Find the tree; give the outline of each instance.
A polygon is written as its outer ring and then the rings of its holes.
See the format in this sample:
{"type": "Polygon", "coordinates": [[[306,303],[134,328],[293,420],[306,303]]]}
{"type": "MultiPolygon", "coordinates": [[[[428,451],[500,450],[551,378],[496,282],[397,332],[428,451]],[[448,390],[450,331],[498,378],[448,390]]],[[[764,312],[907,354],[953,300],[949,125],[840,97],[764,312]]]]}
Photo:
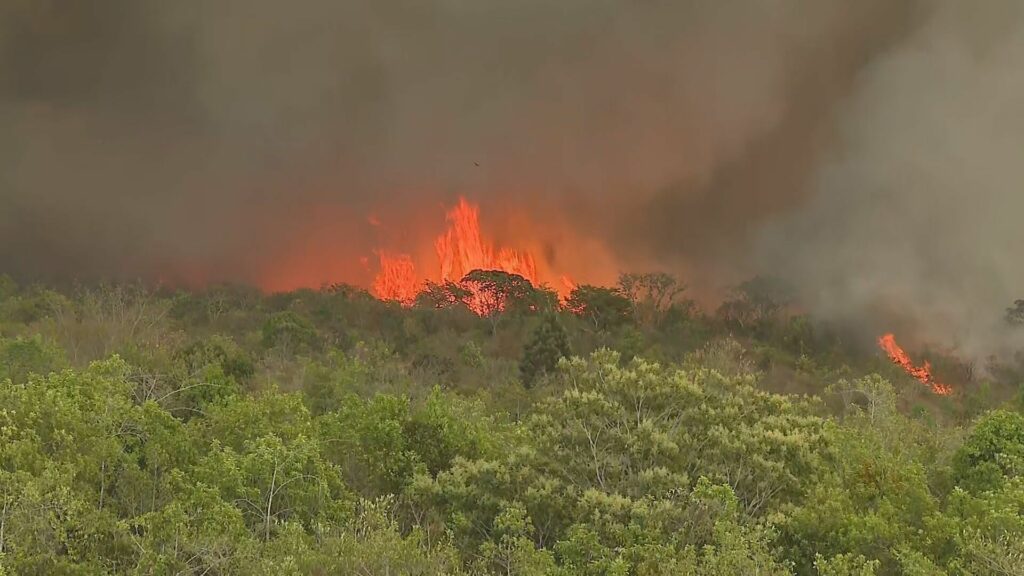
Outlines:
{"type": "MultiPolygon", "coordinates": [[[[438,574],[457,576],[464,574],[458,554],[445,537],[430,540],[423,530],[417,527],[405,533],[396,512],[397,505],[395,497],[388,496],[370,500],[361,500],[357,505],[357,517],[337,535],[322,539],[322,545],[318,546],[314,542],[291,554],[298,566],[294,573],[301,574],[358,574],[365,575],[388,574],[411,576],[432,576],[438,574]]],[[[281,574],[282,570],[266,570],[266,574],[281,574]]]]}
{"type": "Polygon", "coordinates": [[[1024,326],[1024,299],[1016,300],[1013,307],[1007,308],[1005,318],[1010,325],[1017,326],[1024,326]]]}
{"type": "Polygon", "coordinates": [[[707,369],[687,371],[637,359],[623,368],[616,353],[601,350],[586,360],[573,357],[559,374],[565,393],[542,404],[533,423],[538,446],[545,446],[541,459],[580,485],[632,496],[655,495],[701,475],[731,486],[747,514],[756,515],[798,497],[810,484],[812,474],[820,465],[819,450],[827,445],[823,420],[811,414],[811,404],[757,390],[751,378],[728,378],[707,369]]]}
{"type": "Polygon", "coordinates": [[[183,465],[182,458],[188,451],[179,423],[152,404],[133,405],[125,362],[115,358],[93,364],[81,372],[68,370],[42,377],[32,375],[23,386],[0,381],[0,490],[0,552],[16,573],[107,573],[115,566],[133,563],[134,550],[125,524],[118,520],[162,505],[163,467],[183,465]]]}
{"type": "Polygon", "coordinates": [[[560,359],[568,356],[570,352],[567,332],[554,314],[548,314],[534,331],[524,350],[520,363],[520,372],[524,386],[531,388],[538,378],[554,371],[560,359]]]}
{"type": "Polygon", "coordinates": [[[270,348],[278,348],[285,354],[290,354],[295,352],[306,351],[316,346],[317,340],[316,328],[305,318],[292,311],[277,312],[269,317],[264,324],[262,330],[262,340],[265,347],[270,348]]]}
{"type": "Polygon", "coordinates": [[[639,323],[647,325],[655,325],[659,322],[666,311],[671,308],[678,296],[686,290],[686,285],[680,283],[673,277],[666,273],[646,273],[640,274],[630,273],[620,275],[618,285],[619,290],[632,304],[634,316],[639,323]]]}
{"type": "Polygon", "coordinates": [[[19,290],[18,284],[7,274],[0,274],[0,304],[11,298],[15,297],[19,290]]]}
{"type": "Polygon", "coordinates": [[[171,503],[163,508],[143,515],[132,522],[134,544],[140,549],[138,573],[171,573],[188,574],[215,573],[252,573],[259,543],[247,529],[242,511],[223,499],[218,490],[206,484],[190,482],[184,473],[178,471],[168,490],[174,495],[171,503]]]}
{"type": "Polygon", "coordinates": [[[44,375],[68,366],[63,350],[54,344],[43,339],[39,334],[29,337],[19,337],[9,340],[0,338],[0,381],[7,377],[17,384],[26,382],[31,374],[44,375]]]}
{"type": "Polygon", "coordinates": [[[946,520],[960,532],[954,536],[957,555],[954,566],[965,573],[1016,576],[1021,575],[1024,564],[1024,515],[1020,512],[1024,504],[1024,476],[1007,480],[999,489],[973,494],[958,489],[953,491],[948,507],[946,520]]]}
{"type": "Polygon", "coordinates": [[[758,276],[742,283],[734,289],[732,298],[724,302],[719,308],[716,314],[727,323],[741,329],[752,328],[762,330],[777,319],[779,313],[792,303],[794,296],[794,289],[782,280],[768,276],[758,276]]]}
{"type": "Polygon", "coordinates": [[[199,463],[195,475],[199,481],[218,488],[224,500],[235,503],[242,513],[254,535],[265,542],[269,541],[275,529],[290,521],[298,522],[309,530],[315,522],[340,520],[346,516],[346,499],[344,490],[339,481],[339,471],[321,456],[318,444],[313,439],[300,436],[287,442],[272,434],[247,443],[239,453],[229,448],[210,454],[199,463]]]}
{"type": "Polygon", "coordinates": [[[65,348],[72,363],[77,365],[86,362],[105,358],[114,353],[122,354],[139,349],[156,349],[166,345],[172,338],[168,323],[172,302],[154,293],[142,283],[128,284],[109,284],[80,289],[72,301],[53,294],[45,297],[50,307],[47,314],[52,320],[48,327],[51,337],[65,348]]]}
{"type": "Polygon", "coordinates": [[[519,313],[540,312],[554,310],[557,305],[557,297],[549,290],[534,287],[530,281],[519,275],[497,270],[473,270],[462,279],[460,285],[469,292],[465,302],[469,308],[481,316],[489,320],[492,328],[492,334],[496,334],[499,321],[504,313],[519,313]]]}
{"type": "Polygon", "coordinates": [[[638,360],[623,368],[616,353],[603,350],[586,359],[574,358],[561,364],[554,385],[562,391],[538,404],[520,434],[511,438],[502,455],[473,460],[458,459],[432,481],[421,477],[410,491],[440,513],[462,554],[509,559],[527,537],[538,548],[554,550],[559,574],[784,573],[769,547],[769,536],[756,523],[795,503],[812,484],[826,446],[825,421],[811,414],[809,404],[761,392],[747,379],[728,379],[708,371],[688,372],[638,360]],[[508,532],[510,522],[517,527],[512,537],[508,532]]]}
{"type": "Polygon", "coordinates": [[[415,302],[415,306],[433,309],[447,309],[465,303],[473,293],[459,284],[450,281],[441,283],[428,282],[425,283],[424,288],[417,296],[415,302]]]}
{"type": "Polygon", "coordinates": [[[953,469],[956,481],[964,488],[973,492],[997,489],[1009,478],[1024,476],[1024,414],[1002,410],[996,410],[981,417],[956,454],[953,469]]]}
{"type": "Polygon", "coordinates": [[[618,288],[609,288],[586,285],[582,285],[573,289],[565,303],[565,308],[587,321],[597,330],[610,330],[630,321],[633,304],[618,288]]]}
{"type": "Polygon", "coordinates": [[[948,435],[924,421],[907,418],[898,411],[897,395],[890,384],[875,374],[851,382],[841,381],[829,389],[844,399],[845,406],[841,425],[829,427],[830,449],[826,458],[829,464],[814,475],[808,493],[790,512],[780,527],[779,544],[800,573],[810,573],[815,568],[825,574],[861,574],[875,570],[880,574],[929,574],[950,572],[943,567],[950,559],[956,528],[941,514],[939,494],[932,488],[948,478],[948,470],[931,471],[927,464],[948,458],[948,435]]]}

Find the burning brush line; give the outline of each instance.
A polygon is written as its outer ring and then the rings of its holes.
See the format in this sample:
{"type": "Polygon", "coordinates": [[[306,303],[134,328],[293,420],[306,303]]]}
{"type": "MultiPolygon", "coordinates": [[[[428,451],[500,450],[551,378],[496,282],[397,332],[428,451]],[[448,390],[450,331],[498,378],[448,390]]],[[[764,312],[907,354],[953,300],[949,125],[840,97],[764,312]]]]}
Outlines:
{"type": "Polygon", "coordinates": [[[905,351],[898,345],[892,332],[879,337],[878,343],[880,347],[887,355],[893,363],[899,366],[908,374],[930,388],[936,394],[944,396],[952,394],[952,388],[936,381],[930,363],[926,360],[922,366],[916,366],[905,351]]]}

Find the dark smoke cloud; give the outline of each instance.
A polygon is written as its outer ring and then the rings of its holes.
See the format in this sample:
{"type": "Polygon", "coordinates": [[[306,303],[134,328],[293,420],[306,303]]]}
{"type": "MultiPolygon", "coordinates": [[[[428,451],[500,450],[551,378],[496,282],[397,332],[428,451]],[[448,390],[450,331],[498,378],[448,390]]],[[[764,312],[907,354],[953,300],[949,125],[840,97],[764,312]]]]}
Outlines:
{"type": "Polygon", "coordinates": [[[261,282],[273,275],[309,282],[345,280],[366,284],[373,272],[358,263],[377,246],[402,243],[441,217],[441,207],[461,193],[481,202],[487,215],[527,211],[546,245],[545,258],[585,278],[607,270],[662,267],[683,273],[699,293],[714,294],[756,270],[784,271],[800,281],[817,310],[850,318],[888,298],[911,316],[927,316],[933,303],[908,308],[902,301],[922,302],[920,289],[959,270],[973,276],[933,299],[947,306],[1006,298],[1016,280],[997,246],[1021,237],[1009,223],[1008,190],[1022,181],[1004,156],[1021,143],[1010,114],[1020,99],[1019,11],[1012,0],[969,7],[951,0],[791,0],[732,2],[701,0],[424,1],[116,0],[70,3],[53,0],[12,0],[0,6],[0,268],[22,279],[130,277],[261,282]],[[874,256],[882,227],[920,261],[916,270],[874,256]],[[942,154],[960,156],[963,187],[954,187],[942,154]],[[601,270],[587,268],[589,248],[603,251],[601,270]],[[924,223],[945,227],[943,235],[927,234],[924,223]],[[973,45],[957,56],[961,33],[973,45]],[[967,210],[970,225],[947,217],[967,210]],[[385,226],[367,224],[368,214],[378,215],[385,226]],[[1003,225],[982,227],[994,215],[1003,225]],[[972,203],[965,187],[984,198],[972,203]]]}
{"type": "Polygon", "coordinates": [[[1024,268],[1021,257],[1024,246],[1024,166],[1019,155],[1024,148],[1024,5],[1014,0],[967,3],[943,0],[926,4],[925,19],[910,34],[862,72],[838,118],[838,138],[813,171],[812,196],[784,218],[772,224],[763,235],[771,268],[784,271],[802,288],[805,301],[819,314],[874,331],[901,328],[914,340],[955,348],[962,355],[977,360],[1021,346],[1021,334],[1009,331],[1002,317],[1007,305],[1024,296],[1024,268]]]}

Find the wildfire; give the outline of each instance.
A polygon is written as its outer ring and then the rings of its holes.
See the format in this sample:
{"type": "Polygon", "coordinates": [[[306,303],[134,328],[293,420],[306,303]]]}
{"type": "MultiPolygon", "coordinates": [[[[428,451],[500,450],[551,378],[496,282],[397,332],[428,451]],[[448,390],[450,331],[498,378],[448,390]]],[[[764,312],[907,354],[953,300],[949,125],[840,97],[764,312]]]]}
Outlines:
{"type": "Polygon", "coordinates": [[[932,374],[930,362],[926,361],[923,366],[915,366],[909,356],[897,343],[893,334],[889,333],[880,337],[878,341],[880,347],[886,353],[893,363],[897,364],[910,375],[925,385],[930,387],[935,394],[942,395],[951,395],[952,389],[948,386],[937,382],[932,374]]]}
{"type": "Polygon", "coordinates": [[[411,305],[419,291],[421,283],[417,278],[414,263],[410,256],[402,254],[392,255],[382,251],[378,253],[380,261],[380,270],[373,283],[373,291],[381,299],[398,301],[404,305],[411,305]]]}
{"type": "MultiPolygon", "coordinates": [[[[479,218],[479,207],[460,197],[459,203],[446,213],[447,228],[433,243],[440,264],[435,278],[441,282],[459,282],[472,270],[497,270],[521,276],[536,286],[539,282],[538,265],[533,255],[527,252],[507,247],[498,247],[482,233],[479,218]]],[[[373,284],[373,292],[378,298],[400,302],[405,305],[410,305],[424,285],[424,278],[418,272],[412,258],[405,254],[394,254],[381,251],[378,255],[380,263],[380,270],[373,284]]],[[[567,288],[575,285],[567,276],[562,276],[562,285],[567,288]]]]}
{"type": "Polygon", "coordinates": [[[560,277],[560,281],[564,289],[566,294],[570,293],[578,287],[578,284],[574,281],[567,275],[563,275],[560,277]]]}
{"type": "Polygon", "coordinates": [[[449,229],[434,242],[441,265],[439,278],[443,281],[459,282],[466,274],[476,269],[497,270],[519,275],[528,280],[533,284],[537,284],[537,265],[532,255],[509,248],[496,249],[493,244],[485,240],[480,229],[478,207],[471,204],[461,197],[458,204],[447,215],[449,229]]]}

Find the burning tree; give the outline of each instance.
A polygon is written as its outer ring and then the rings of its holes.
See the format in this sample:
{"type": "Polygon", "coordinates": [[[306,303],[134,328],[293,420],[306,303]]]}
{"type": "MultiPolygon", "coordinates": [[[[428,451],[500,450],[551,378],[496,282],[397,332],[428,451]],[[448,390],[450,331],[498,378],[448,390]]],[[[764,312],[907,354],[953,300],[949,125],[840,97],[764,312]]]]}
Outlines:
{"type": "Polygon", "coordinates": [[[527,279],[519,275],[497,270],[473,270],[462,279],[460,286],[469,293],[465,302],[470,309],[491,322],[492,333],[496,333],[498,321],[502,313],[513,311],[536,311],[554,308],[558,298],[547,290],[535,288],[527,279]]]}
{"type": "MultiPolygon", "coordinates": [[[[382,300],[396,301],[407,307],[413,305],[426,286],[427,298],[443,305],[451,299],[444,296],[444,292],[455,293],[449,288],[457,283],[476,293],[475,284],[479,284],[494,293],[503,292],[496,285],[511,285],[507,279],[499,280],[486,276],[483,272],[498,272],[518,278],[532,287],[539,284],[538,264],[531,253],[513,248],[500,246],[482,233],[477,206],[460,197],[459,202],[446,213],[447,229],[433,241],[439,265],[435,275],[423,274],[410,255],[378,251],[379,271],[373,283],[373,293],[382,300]],[[438,280],[437,285],[423,279],[432,276],[438,280]],[[476,279],[465,282],[471,275],[476,275],[476,279]]],[[[482,316],[490,304],[484,301],[491,296],[477,294],[468,301],[469,308],[482,316]]],[[[563,275],[560,282],[567,287],[574,286],[571,279],[563,275]]]]}
{"type": "Polygon", "coordinates": [[[456,282],[448,282],[436,283],[427,281],[424,288],[416,297],[415,302],[417,306],[436,309],[447,309],[457,305],[465,303],[473,293],[456,282]]]}

